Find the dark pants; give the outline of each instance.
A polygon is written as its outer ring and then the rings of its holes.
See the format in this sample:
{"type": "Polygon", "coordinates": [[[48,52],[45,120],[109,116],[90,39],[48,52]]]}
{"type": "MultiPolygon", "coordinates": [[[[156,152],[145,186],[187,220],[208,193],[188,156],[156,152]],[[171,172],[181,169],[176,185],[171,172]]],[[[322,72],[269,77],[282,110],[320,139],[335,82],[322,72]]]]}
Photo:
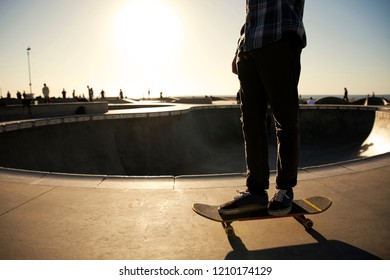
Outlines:
{"type": "Polygon", "coordinates": [[[240,54],[237,64],[237,69],[241,87],[241,101],[242,121],[245,144],[247,171],[247,183],[248,191],[253,194],[258,194],[269,187],[269,172],[266,114],[268,103],[272,108],[275,123],[277,143],[277,175],[276,180],[277,188],[286,189],[294,187],[297,183],[297,174],[299,158],[299,118],[298,85],[300,73],[300,57],[302,48],[299,37],[293,33],[288,33],[280,40],[270,45],[240,54]]]}

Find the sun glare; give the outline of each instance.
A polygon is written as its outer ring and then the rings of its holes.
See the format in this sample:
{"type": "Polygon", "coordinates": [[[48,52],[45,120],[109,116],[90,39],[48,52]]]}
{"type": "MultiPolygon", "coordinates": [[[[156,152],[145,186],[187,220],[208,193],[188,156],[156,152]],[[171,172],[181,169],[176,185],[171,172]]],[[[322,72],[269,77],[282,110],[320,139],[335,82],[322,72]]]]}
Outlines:
{"type": "Polygon", "coordinates": [[[154,68],[167,61],[177,46],[179,40],[180,30],[178,19],[171,9],[158,0],[133,0],[118,13],[114,25],[114,38],[121,57],[129,62],[138,64],[139,67],[154,68]]]}

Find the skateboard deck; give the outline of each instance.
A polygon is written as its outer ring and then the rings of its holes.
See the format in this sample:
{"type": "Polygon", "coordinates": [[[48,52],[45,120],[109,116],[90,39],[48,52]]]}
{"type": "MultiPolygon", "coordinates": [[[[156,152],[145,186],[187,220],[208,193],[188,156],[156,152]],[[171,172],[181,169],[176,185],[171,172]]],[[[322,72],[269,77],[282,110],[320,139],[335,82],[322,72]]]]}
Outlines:
{"type": "Polygon", "coordinates": [[[206,218],[217,222],[221,222],[226,234],[230,235],[234,235],[234,230],[231,224],[235,221],[244,221],[251,220],[268,219],[288,217],[293,217],[307,229],[313,228],[313,221],[305,217],[305,215],[309,215],[318,214],[323,212],[330,208],[332,202],[329,198],[321,196],[313,196],[313,197],[302,199],[293,200],[292,210],[289,214],[281,216],[272,216],[267,213],[267,209],[249,212],[248,213],[233,215],[221,215],[218,211],[218,206],[198,203],[194,203],[192,207],[193,211],[199,215],[206,218]]]}

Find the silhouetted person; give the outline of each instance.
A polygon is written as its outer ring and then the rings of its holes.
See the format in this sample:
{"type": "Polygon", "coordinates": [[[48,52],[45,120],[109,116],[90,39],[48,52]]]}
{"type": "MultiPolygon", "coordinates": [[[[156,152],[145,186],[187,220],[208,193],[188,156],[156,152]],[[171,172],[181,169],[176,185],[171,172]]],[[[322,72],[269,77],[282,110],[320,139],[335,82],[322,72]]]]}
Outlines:
{"type": "Polygon", "coordinates": [[[240,82],[241,107],[247,169],[246,190],[241,192],[232,200],[220,206],[218,211],[222,214],[233,215],[268,208],[269,215],[285,215],[291,211],[293,198],[293,188],[297,183],[297,179],[299,156],[299,125],[298,118],[299,112],[298,85],[300,73],[300,57],[302,49],[306,46],[306,36],[302,20],[304,7],[304,0],[246,0],[246,12],[245,23],[241,30],[240,37],[232,65],[232,72],[237,74],[240,82]],[[270,171],[268,161],[268,145],[266,121],[267,105],[271,105],[276,128],[276,135],[278,143],[277,161],[276,191],[268,205],[268,193],[270,171]]]}
{"type": "Polygon", "coordinates": [[[344,89],[344,95],[343,100],[347,102],[349,101],[348,96],[348,91],[346,87],[344,89]]]}
{"type": "Polygon", "coordinates": [[[50,99],[49,94],[50,96],[50,91],[46,84],[45,83],[43,89],[42,87],[42,91],[44,98],[44,102],[46,103],[50,103],[50,99]]]}
{"type": "Polygon", "coordinates": [[[63,99],[66,99],[66,92],[64,88],[63,87],[62,95],[63,99]]]}
{"type": "Polygon", "coordinates": [[[315,104],[315,100],[311,97],[310,97],[307,102],[308,105],[314,105],[315,104]]]}
{"type": "Polygon", "coordinates": [[[92,102],[93,100],[94,94],[92,86],[91,88],[88,86],[87,85],[89,97],[89,101],[92,102]]]}

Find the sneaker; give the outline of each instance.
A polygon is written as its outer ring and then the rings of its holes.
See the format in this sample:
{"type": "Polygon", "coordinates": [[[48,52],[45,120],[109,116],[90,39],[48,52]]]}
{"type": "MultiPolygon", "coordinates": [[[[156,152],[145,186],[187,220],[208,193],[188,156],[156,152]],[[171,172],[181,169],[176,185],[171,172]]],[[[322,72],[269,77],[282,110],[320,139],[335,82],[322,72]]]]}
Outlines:
{"type": "Polygon", "coordinates": [[[268,209],[268,214],[274,216],[281,216],[286,215],[291,211],[293,199],[294,197],[292,189],[286,190],[281,189],[277,189],[275,193],[273,198],[271,200],[268,209]]]}
{"type": "Polygon", "coordinates": [[[254,195],[246,191],[240,192],[242,191],[236,191],[240,194],[238,196],[234,197],[234,199],[222,205],[218,209],[219,213],[223,215],[235,215],[253,211],[262,210],[267,208],[268,202],[268,196],[265,190],[263,195],[254,195]]]}

